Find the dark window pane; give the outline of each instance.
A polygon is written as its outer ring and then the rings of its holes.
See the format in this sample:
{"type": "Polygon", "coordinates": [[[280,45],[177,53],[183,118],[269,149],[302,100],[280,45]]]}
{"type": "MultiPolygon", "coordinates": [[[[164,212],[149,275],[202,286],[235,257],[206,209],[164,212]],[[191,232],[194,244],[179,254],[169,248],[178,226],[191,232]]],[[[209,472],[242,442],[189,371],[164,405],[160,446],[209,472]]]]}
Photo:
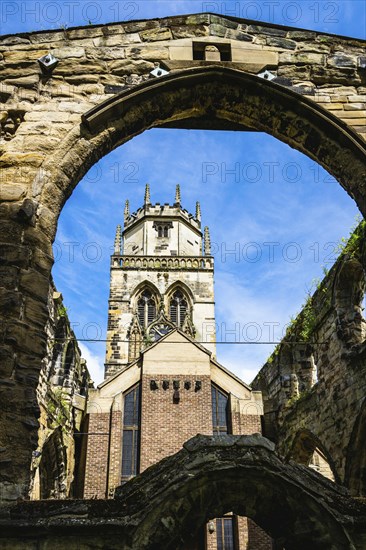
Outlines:
{"type": "Polygon", "coordinates": [[[217,543],[217,550],[224,550],[223,541],[223,537],[222,520],[217,518],[216,523],[217,543]]]}
{"type": "Polygon", "coordinates": [[[139,431],[140,425],[140,384],[124,395],[124,410],[123,429],[122,452],[122,480],[125,480],[138,473],[138,465],[140,433],[139,431]]]}
{"type": "Polygon", "coordinates": [[[214,434],[223,433],[228,433],[228,424],[227,420],[228,416],[228,396],[220,391],[216,386],[212,385],[212,414],[213,432],[214,434]]]}
{"type": "Polygon", "coordinates": [[[217,550],[235,550],[234,530],[233,525],[234,518],[220,518],[216,519],[216,524],[217,546],[217,550]]]}
{"type": "Polygon", "coordinates": [[[124,410],[124,425],[127,426],[132,426],[134,423],[134,391],[131,392],[125,395],[124,410]]]}
{"type": "Polygon", "coordinates": [[[224,550],[234,550],[234,540],[233,523],[233,519],[231,518],[226,518],[222,521],[224,521],[224,550]]]}
{"type": "Polygon", "coordinates": [[[123,430],[123,441],[122,464],[122,477],[128,477],[132,475],[132,452],[133,430],[123,430]]]}

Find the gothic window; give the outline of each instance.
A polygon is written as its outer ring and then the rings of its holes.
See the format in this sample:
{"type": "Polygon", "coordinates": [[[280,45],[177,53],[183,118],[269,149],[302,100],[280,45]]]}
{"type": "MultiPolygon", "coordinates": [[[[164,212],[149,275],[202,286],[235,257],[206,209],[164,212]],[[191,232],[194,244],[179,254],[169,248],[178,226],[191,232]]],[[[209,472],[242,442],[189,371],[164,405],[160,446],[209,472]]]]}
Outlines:
{"type": "Polygon", "coordinates": [[[229,415],[229,402],[228,395],[222,392],[219,388],[212,384],[211,388],[212,396],[212,414],[213,434],[219,434],[223,433],[225,434],[229,433],[229,421],[228,423],[229,415]]]}
{"type": "Polygon", "coordinates": [[[234,522],[235,520],[233,516],[231,517],[217,518],[216,521],[217,550],[236,550],[234,522]]]}
{"type": "Polygon", "coordinates": [[[126,393],[124,397],[123,437],[122,444],[122,482],[126,481],[138,473],[139,465],[139,450],[140,428],[140,385],[137,385],[126,393]]]}
{"type": "Polygon", "coordinates": [[[155,221],[153,224],[153,226],[157,232],[158,239],[159,238],[168,238],[169,236],[169,229],[173,227],[173,223],[171,221],[167,222],[164,223],[155,221]]]}
{"type": "Polygon", "coordinates": [[[169,308],[170,316],[171,321],[178,326],[182,328],[187,312],[188,304],[186,299],[183,293],[179,289],[173,293],[173,294],[170,300],[169,308]]]}
{"type": "Polygon", "coordinates": [[[147,289],[141,295],[138,301],[137,307],[138,311],[138,317],[141,327],[145,328],[155,319],[156,315],[156,302],[151,291],[147,289]]]}

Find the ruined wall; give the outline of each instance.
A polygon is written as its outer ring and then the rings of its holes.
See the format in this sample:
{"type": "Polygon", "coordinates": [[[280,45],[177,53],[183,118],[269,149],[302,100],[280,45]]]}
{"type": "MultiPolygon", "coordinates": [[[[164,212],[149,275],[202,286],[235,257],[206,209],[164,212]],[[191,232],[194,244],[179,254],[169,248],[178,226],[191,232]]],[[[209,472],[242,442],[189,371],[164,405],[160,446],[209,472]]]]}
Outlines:
{"type": "Polygon", "coordinates": [[[0,261],[1,364],[0,397],[2,416],[1,429],[1,499],[13,500],[28,493],[31,456],[38,444],[38,418],[40,413],[36,393],[41,363],[46,353],[47,338],[44,328],[48,318],[47,301],[50,273],[53,261],[51,244],[56,232],[58,215],[76,184],[92,165],[111,150],[145,129],[164,124],[186,127],[249,128],[268,132],[316,160],[338,179],[366,214],[365,165],[365,66],[363,41],[206,14],[6,36],[0,39],[1,102],[0,189],[1,256],[0,261]],[[118,91],[130,92],[146,84],[138,98],[127,97],[129,103],[110,111],[103,101],[119,100],[118,91]],[[43,70],[37,59],[50,52],[60,61],[51,71],[43,70]],[[197,59],[212,42],[220,53],[220,59],[203,60],[197,59]],[[167,78],[149,79],[156,62],[169,71],[167,78]],[[266,67],[275,78],[271,80],[257,77],[266,67]],[[221,60],[231,50],[231,61],[221,60]],[[97,113],[85,114],[98,106],[97,113]]]}
{"type": "Polygon", "coordinates": [[[366,387],[365,378],[366,369],[365,352],[366,321],[364,317],[365,271],[365,222],[362,222],[350,239],[333,267],[323,280],[318,282],[315,293],[308,297],[305,307],[289,328],[284,339],[265,364],[253,382],[253,387],[263,391],[265,418],[265,434],[276,442],[280,452],[303,464],[310,464],[314,450],[318,449],[329,464],[336,479],[353,488],[355,494],[364,493],[358,489],[365,481],[361,465],[364,460],[364,450],[359,433],[355,428],[364,408],[366,387]],[[358,485],[353,478],[355,475],[359,476],[358,485]],[[359,465],[354,470],[350,463],[359,465]]]}
{"type": "Polygon", "coordinates": [[[78,434],[82,427],[89,387],[91,383],[85,360],[82,357],[62,300],[62,296],[51,283],[49,290],[48,299],[49,318],[46,327],[47,337],[47,353],[42,362],[39,383],[37,389],[37,400],[40,410],[37,449],[32,453],[30,499],[48,498],[65,498],[80,495],[77,476],[81,454],[82,439],[78,434]]]}
{"type": "Polygon", "coordinates": [[[177,549],[182,543],[192,549],[192,535],[210,518],[223,515],[231,510],[236,514],[250,515],[274,537],[280,539],[287,550],[327,550],[363,549],[366,540],[365,525],[365,504],[348,496],[346,491],[310,469],[283,461],[274,451],[274,445],[260,436],[236,436],[224,435],[220,438],[200,435],[188,441],[180,452],[153,466],[119,489],[114,500],[19,502],[0,509],[0,539],[2,548],[10,550],[38,549],[45,550],[51,547],[55,549],[90,550],[96,546],[128,550],[177,549]],[[217,488],[222,498],[217,499],[217,488]]]}

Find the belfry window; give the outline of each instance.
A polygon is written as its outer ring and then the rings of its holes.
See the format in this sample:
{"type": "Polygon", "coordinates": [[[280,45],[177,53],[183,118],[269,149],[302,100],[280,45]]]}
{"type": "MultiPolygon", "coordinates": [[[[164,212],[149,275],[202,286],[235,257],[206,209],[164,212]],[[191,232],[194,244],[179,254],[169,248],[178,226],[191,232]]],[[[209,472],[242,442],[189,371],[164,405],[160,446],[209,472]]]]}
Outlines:
{"type": "Polygon", "coordinates": [[[170,318],[173,323],[182,328],[187,312],[188,304],[183,293],[178,289],[172,296],[170,300],[169,308],[170,318]]]}
{"type": "Polygon", "coordinates": [[[126,481],[137,474],[139,469],[139,457],[140,425],[140,385],[137,385],[126,393],[124,397],[123,436],[122,445],[122,482],[126,481]]]}
{"type": "Polygon", "coordinates": [[[155,319],[156,315],[156,302],[151,291],[146,289],[141,295],[138,301],[137,307],[138,313],[138,317],[141,327],[145,328],[155,319]]]}
{"type": "Polygon", "coordinates": [[[163,237],[168,238],[169,236],[169,229],[170,225],[166,224],[167,225],[159,225],[157,226],[158,238],[162,238],[163,237]]]}
{"type": "Polygon", "coordinates": [[[213,383],[211,387],[212,399],[212,414],[213,434],[225,434],[229,433],[229,402],[228,395],[223,392],[217,387],[213,383]]]}

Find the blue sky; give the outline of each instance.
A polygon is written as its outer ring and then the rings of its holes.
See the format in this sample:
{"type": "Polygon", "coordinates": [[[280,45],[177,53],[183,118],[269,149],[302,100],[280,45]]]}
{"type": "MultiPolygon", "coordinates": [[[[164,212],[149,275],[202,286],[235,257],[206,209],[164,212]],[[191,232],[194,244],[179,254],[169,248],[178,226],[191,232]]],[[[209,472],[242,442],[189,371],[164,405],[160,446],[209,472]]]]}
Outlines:
{"type": "MultiPolygon", "coordinates": [[[[251,381],[275,345],[260,343],[279,339],[291,317],[300,309],[315,277],[321,277],[324,266],[329,268],[335,258],[334,249],[341,238],[348,235],[358,213],[356,206],[335,180],[308,158],[268,135],[260,133],[192,131],[155,129],[144,133],[111,153],[92,168],[67,202],[61,215],[55,245],[55,263],[53,274],[57,287],[63,294],[76,335],[85,339],[105,339],[109,282],[109,261],[116,225],[122,222],[124,200],[128,198],[134,211],[142,204],[145,183],[150,182],[153,202],[172,202],[176,183],[181,185],[183,206],[194,213],[196,199],[201,202],[203,225],[210,226],[215,262],[215,278],[217,338],[221,342],[238,341],[236,345],[222,344],[218,346],[218,359],[247,382],[251,381]]],[[[276,1],[221,2],[113,1],[17,2],[4,0],[0,7],[1,34],[95,23],[207,11],[219,12],[282,24],[365,38],[365,3],[361,0],[326,2],[313,0],[296,2],[276,1]]],[[[80,343],[95,381],[102,381],[105,342],[80,343]]]]}

